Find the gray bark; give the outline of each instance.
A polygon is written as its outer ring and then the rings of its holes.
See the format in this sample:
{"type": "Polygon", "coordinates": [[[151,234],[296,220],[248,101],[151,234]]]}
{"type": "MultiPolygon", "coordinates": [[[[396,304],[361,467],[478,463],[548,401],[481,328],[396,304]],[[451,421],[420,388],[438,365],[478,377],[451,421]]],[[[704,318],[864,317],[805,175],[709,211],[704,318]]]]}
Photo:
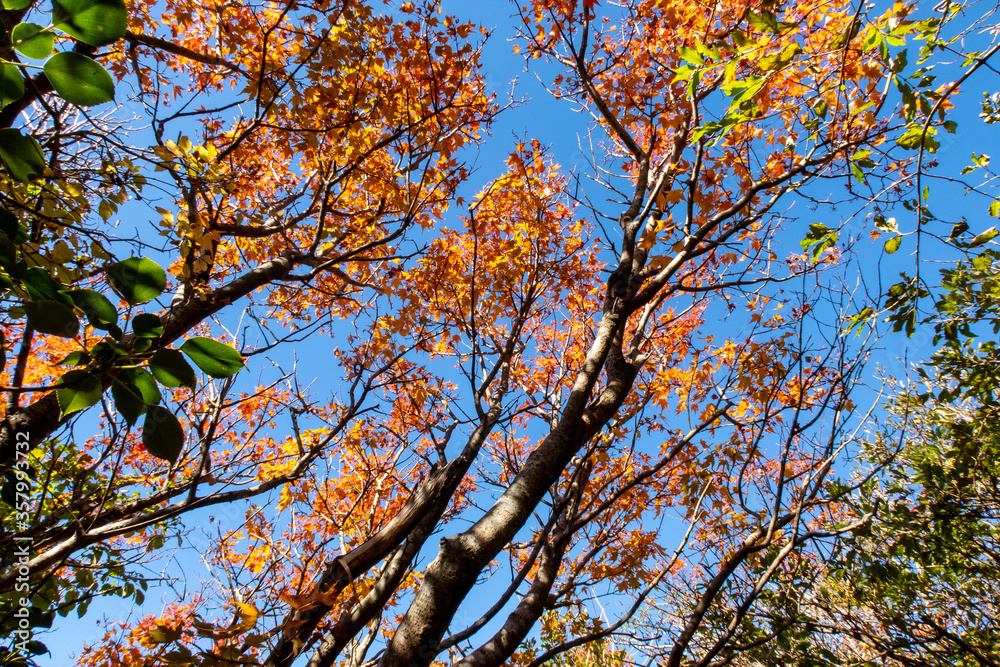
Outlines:
{"type": "Polygon", "coordinates": [[[428,567],[423,581],[406,615],[393,636],[381,661],[382,667],[412,667],[429,665],[437,654],[438,647],[454,615],[482,572],[525,524],[549,488],[557,481],[572,458],[613,416],[631,389],[638,371],[621,356],[621,298],[611,297],[603,320],[557,425],[529,457],[510,485],[485,515],[466,531],[441,540],[438,556],[428,567]],[[586,404],[603,368],[607,370],[607,386],[590,406],[586,404]]]}

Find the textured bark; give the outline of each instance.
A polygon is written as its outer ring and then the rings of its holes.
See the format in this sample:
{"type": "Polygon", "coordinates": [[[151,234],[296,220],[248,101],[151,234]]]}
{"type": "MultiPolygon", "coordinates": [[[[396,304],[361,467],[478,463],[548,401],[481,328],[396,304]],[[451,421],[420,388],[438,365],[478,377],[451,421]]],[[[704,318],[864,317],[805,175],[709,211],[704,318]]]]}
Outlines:
{"type": "Polygon", "coordinates": [[[463,659],[454,663],[454,667],[499,667],[511,657],[527,636],[534,624],[544,612],[551,591],[557,578],[574,531],[575,514],[582,492],[586,486],[592,466],[585,463],[579,470],[573,483],[567,492],[560,518],[551,536],[546,542],[539,561],[536,574],[527,592],[510,614],[501,629],[489,640],[463,659]]]}
{"type": "Polygon", "coordinates": [[[402,545],[402,550],[395,556],[375,588],[357,608],[347,613],[335,632],[324,639],[309,663],[311,667],[331,664],[350,639],[381,610],[384,598],[392,595],[413,559],[438,524],[455,492],[500,417],[499,396],[469,439],[461,454],[428,478],[387,525],[359,546],[329,564],[314,589],[325,599],[309,609],[290,613],[283,626],[294,630],[283,635],[265,663],[266,667],[289,667],[299,654],[300,649],[333,607],[328,601],[341,592],[354,578],[367,571],[402,545]]]}
{"type": "MultiPolygon", "coordinates": [[[[524,525],[549,488],[557,481],[572,458],[613,416],[631,389],[638,370],[622,358],[620,328],[622,299],[612,296],[604,318],[557,425],[529,457],[510,485],[485,515],[466,531],[441,540],[438,556],[428,567],[423,581],[407,613],[392,638],[380,664],[384,667],[405,667],[429,665],[437,654],[439,645],[457,609],[475,584],[482,571],[500,552],[524,525]],[[603,368],[607,370],[607,386],[591,405],[586,404],[603,368]]],[[[615,286],[609,285],[609,294],[615,286]]]]}

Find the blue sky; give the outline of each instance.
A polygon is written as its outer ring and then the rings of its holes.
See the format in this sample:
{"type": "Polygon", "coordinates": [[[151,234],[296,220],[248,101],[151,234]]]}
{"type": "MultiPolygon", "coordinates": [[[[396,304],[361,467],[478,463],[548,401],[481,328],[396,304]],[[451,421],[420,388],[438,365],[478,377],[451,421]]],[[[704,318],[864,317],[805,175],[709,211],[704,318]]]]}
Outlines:
{"type": "MultiPolygon", "coordinates": [[[[501,115],[475,161],[478,168],[463,194],[467,199],[485,183],[504,171],[506,155],[520,139],[535,138],[552,147],[554,155],[568,173],[577,167],[586,169],[578,143],[585,134],[590,121],[569,103],[552,101],[534,77],[537,71],[546,69],[540,64],[526,71],[524,58],[514,54],[508,37],[512,35],[509,4],[502,2],[466,2],[446,0],[444,11],[472,19],[495,31],[485,47],[486,80],[503,102],[514,80],[513,97],[524,102],[501,115]]],[[[966,83],[955,117],[959,123],[957,134],[941,136],[942,146],[935,157],[942,173],[955,174],[969,162],[971,152],[989,153],[1000,138],[997,125],[984,125],[978,118],[981,92],[996,90],[995,74],[984,70],[966,83]]],[[[906,236],[899,252],[891,256],[883,255],[881,241],[864,241],[873,221],[848,205],[825,217],[830,227],[846,219],[849,233],[862,238],[859,244],[860,265],[868,274],[872,284],[882,284],[873,290],[873,296],[896,280],[899,271],[913,272],[915,264],[913,236],[906,236]]],[[[86,644],[103,636],[102,618],[120,619],[130,613],[142,613],[128,601],[112,598],[95,602],[84,619],[59,619],[57,633],[41,637],[53,654],[40,660],[41,665],[65,665],[86,644]]],[[[938,216],[955,222],[966,217],[973,231],[979,231],[995,223],[987,215],[988,198],[963,195],[961,186],[932,182],[929,206],[938,216]]],[[[922,328],[912,340],[896,334],[880,341],[879,360],[891,374],[901,375],[905,368],[902,359],[913,362],[931,351],[930,336],[922,328]]],[[[931,271],[935,261],[950,261],[955,255],[941,244],[926,243],[921,252],[931,271]]],[[[242,519],[242,513],[219,508],[214,513],[219,526],[235,528],[242,519]]],[[[903,233],[914,231],[914,215],[900,207],[886,214],[896,217],[903,233]]],[[[155,611],[159,606],[161,592],[173,599],[170,589],[152,590],[145,611],[155,611]]],[[[184,562],[194,578],[205,575],[198,562],[184,562]]],[[[205,517],[193,515],[186,520],[192,526],[205,517]]],[[[188,540],[198,540],[199,530],[188,532],[188,540]]],[[[844,195],[841,183],[834,183],[838,196],[844,195]]],[[[785,243],[796,243],[791,230],[785,243]]],[[[930,282],[937,276],[927,275],[930,282]]]]}

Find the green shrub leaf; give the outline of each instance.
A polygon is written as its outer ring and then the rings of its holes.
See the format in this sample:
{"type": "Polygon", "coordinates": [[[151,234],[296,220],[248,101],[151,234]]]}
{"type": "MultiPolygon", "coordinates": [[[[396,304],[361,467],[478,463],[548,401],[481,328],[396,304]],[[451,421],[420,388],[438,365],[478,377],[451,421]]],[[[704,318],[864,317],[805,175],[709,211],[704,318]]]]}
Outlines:
{"type": "Polygon", "coordinates": [[[23,96],[25,89],[24,78],[19,67],[10,63],[0,64],[0,107],[6,106],[10,103],[19,99],[23,96]]]}
{"type": "Polygon", "coordinates": [[[56,396],[60,411],[60,419],[64,418],[70,414],[82,410],[95,404],[100,400],[103,390],[101,383],[96,377],[87,371],[79,370],[71,370],[60,378],[60,386],[56,390],[56,396]]]}
{"type": "Polygon", "coordinates": [[[32,59],[44,59],[50,55],[54,47],[55,36],[52,32],[44,30],[42,26],[32,23],[24,22],[15,26],[11,34],[13,46],[18,52],[32,59]]]}
{"type": "Polygon", "coordinates": [[[155,378],[164,386],[173,388],[182,387],[194,387],[197,380],[196,374],[180,352],[174,349],[166,348],[155,351],[149,362],[149,366],[155,378]]]}
{"type": "Polygon", "coordinates": [[[172,463],[176,461],[182,451],[184,443],[184,435],[183,428],[174,414],[169,410],[161,406],[149,406],[143,427],[142,438],[143,445],[149,454],[172,463]]]}
{"type": "Polygon", "coordinates": [[[63,291],[63,286],[53,278],[43,269],[39,267],[31,267],[26,270],[22,278],[22,283],[32,301],[50,300],[59,302],[66,306],[71,308],[75,305],[71,297],[63,291]]]}
{"type": "Polygon", "coordinates": [[[143,313],[135,316],[132,320],[132,329],[136,336],[142,338],[155,338],[162,334],[163,327],[159,317],[150,313],[143,313]]]}
{"type": "Polygon", "coordinates": [[[107,330],[109,326],[117,323],[118,314],[113,304],[104,295],[92,290],[73,290],[68,293],[76,307],[85,313],[91,326],[97,329],[107,330]]]}
{"type": "Polygon", "coordinates": [[[108,279],[113,288],[129,303],[133,305],[145,303],[157,297],[164,291],[166,284],[166,273],[156,262],[146,258],[133,257],[112,265],[108,270],[108,279]]]}
{"type": "Polygon", "coordinates": [[[180,348],[203,372],[214,378],[224,378],[232,376],[245,366],[240,353],[230,346],[205,337],[193,337],[185,342],[180,348]]]}
{"type": "Polygon", "coordinates": [[[112,395],[114,399],[116,408],[130,425],[134,424],[140,415],[146,411],[149,406],[156,405],[161,401],[162,396],[154,378],[149,372],[141,368],[133,368],[121,370],[112,385],[112,395]]]}
{"type": "Polygon", "coordinates": [[[42,176],[45,168],[45,158],[40,146],[34,138],[23,136],[19,130],[11,128],[0,129],[0,160],[10,176],[13,180],[26,183],[42,176]]]}
{"type": "Polygon", "coordinates": [[[17,217],[12,213],[5,209],[0,209],[0,232],[2,232],[10,239],[12,243],[19,244],[28,240],[28,233],[27,228],[19,223],[17,217]]]}
{"type": "Polygon", "coordinates": [[[85,351],[77,350],[68,354],[60,361],[55,365],[74,366],[86,365],[91,361],[91,357],[89,353],[85,351]]]}
{"type": "Polygon", "coordinates": [[[125,36],[127,28],[127,10],[123,0],[53,0],[52,19],[54,27],[87,44],[94,46],[100,46],[112,43],[125,36]]]}
{"type": "Polygon", "coordinates": [[[71,103],[81,106],[89,106],[109,102],[114,99],[114,83],[109,73],[98,63],[90,58],[74,52],[62,52],[54,55],[45,63],[44,71],[59,96],[71,103]]]}
{"type": "Polygon", "coordinates": [[[76,316],[71,308],[57,301],[47,300],[27,302],[23,306],[29,322],[36,332],[67,338],[74,338],[79,334],[80,326],[76,316]]]}

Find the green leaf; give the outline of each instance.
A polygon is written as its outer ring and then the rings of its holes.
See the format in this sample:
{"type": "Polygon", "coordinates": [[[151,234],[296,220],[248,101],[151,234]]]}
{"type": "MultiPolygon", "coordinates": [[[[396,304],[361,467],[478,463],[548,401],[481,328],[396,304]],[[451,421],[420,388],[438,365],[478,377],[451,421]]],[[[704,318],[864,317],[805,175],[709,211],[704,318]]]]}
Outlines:
{"type": "Polygon", "coordinates": [[[1000,234],[995,227],[992,227],[979,234],[970,242],[969,247],[976,247],[984,244],[995,238],[1000,234]]]}
{"type": "Polygon", "coordinates": [[[120,381],[115,377],[115,381],[111,383],[111,396],[115,402],[115,408],[129,426],[132,426],[146,410],[146,403],[143,401],[138,388],[120,381]]]}
{"type": "Polygon", "coordinates": [[[899,234],[899,229],[898,224],[895,218],[891,217],[887,219],[883,216],[877,214],[874,218],[875,225],[880,230],[888,233],[899,234]]]}
{"type": "Polygon", "coordinates": [[[22,283],[32,301],[52,300],[59,302],[71,308],[75,305],[71,297],[63,291],[63,286],[50,276],[47,271],[39,267],[31,267],[26,270],[22,278],[22,283]]]}
{"type": "Polygon", "coordinates": [[[849,326],[846,326],[843,332],[843,335],[849,335],[853,330],[859,337],[861,333],[863,325],[871,320],[874,313],[874,309],[867,307],[859,313],[846,319],[845,322],[849,326]]]}
{"type": "Polygon", "coordinates": [[[128,349],[114,341],[105,339],[92,347],[91,354],[98,363],[102,365],[111,365],[116,364],[120,357],[128,356],[130,351],[128,349]]]}
{"type": "Polygon", "coordinates": [[[89,363],[91,359],[89,352],[77,350],[70,353],[55,365],[76,366],[85,365],[89,363]]]}
{"type": "Polygon", "coordinates": [[[809,233],[800,242],[803,251],[810,252],[812,262],[816,262],[825,250],[837,242],[839,235],[837,231],[829,228],[824,223],[813,223],[809,225],[809,233]]]}
{"type": "Polygon", "coordinates": [[[157,297],[164,291],[166,284],[166,275],[163,269],[155,262],[146,258],[133,257],[117,263],[108,268],[108,279],[113,288],[129,303],[133,305],[145,303],[157,297]]]}
{"type": "Polygon", "coordinates": [[[674,70],[675,75],[673,81],[676,82],[688,81],[692,74],[697,70],[689,65],[683,65],[674,70]]]}
{"type": "Polygon", "coordinates": [[[109,73],[98,63],[90,58],[74,52],[62,52],[54,55],[45,63],[44,72],[60,97],[73,104],[81,106],[89,106],[114,101],[114,84],[109,73]]]}
{"type": "Polygon", "coordinates": [[[60,385],[56,392],[57,401],[60,408],[60,420],[68,415],[91,406],[100,401],[103,390],[101,383],[96,377],[87,371],[79,370],[71,370],[60,378],[60,385]]]}
{"type": "Polygon", "coordinates": [[[135,316],[132,320],[132,329],[136,336],[142,338],[155,338],[162,334],[163,326],[158,316],[150,313],[143,313],[135,316]]]}
{"type": "Polygon", "coordinates": [[[932,127],[928,127],[925,131],[922,125],[914,123],[910,125],[905,133],[897,138],[896,142],[900,147],[910,150],[916,150],[922,145],[926,150],[932,153],[937,151],[940,146],[939,142],[935,139],[936,129],[932,127]]]}
{"type": "Polygon", "coordinates": [[[15,244],[19,244],[28,240],[28,233],[27,228],[20,224],[16,216],[12,213],[4,209],[0,209],[0,232],[2,232],[15,244]]]}
{"type": "Polygon", "coordinates": [[[26,648],[34,655],[41,655],[49,652],[49,650],[45,644],[39,641],[35,640],[27,641],[26,648]]]}
{"type": "Polygon", "coordinates": [[[701,54],[694,48],[681,46],[679,52],[680,57],[685,61],[700,66],[705,64],[705,61],[701,54]]]}
{"type": "Polygon", "coordinates": [[[162,400],[162,396],[154,378],[149,372],[141,368],[129,368],[121,370],[113,382],[111,388],[116,407],[130,426],[134,424],[139,416],[145,412],[149,406],[156,405],[162,400]]]}
{"type": "Polygon", "coordinates": [[[893,254],[899,249],[901,242],[901,236],[897,235],[892,237],[885,242],[885,251],[889,254],[893,254]]]}
{"type": "Polygon", "coordinates": [[[865,183],[865,178],[864,173],[856,163],[852,162],[850,166],[853,175],[857,181],[861,183],[865,183]]]}
{"type": "Polygon", "coordinates": [[[92,290],[75,290],[68,292],[75,305],[85,313],[91,326],[97,329],[107,330],[109,326],[117,323],[118,314],[113,304],[104,295],[92,290]]]}
{"type": "Polygon", "coordinates": [[[902,49],[892,60],[891,71],[896,74],[900,73],[906,68],[907,62],[907,52],[902,49]]]}
{"type": "Polygon", "coordinates": [[[146,405],[158,405],[163,398],[154,378],[147,369],[139,368],[126,369],[130,371],[133,384],[139,389],[142,399],[146,405]]]}
{"type": "Polygon", "coordinates": [[[100,46],[112,43],[125,36],[127,28],[127,9],[123,0],[53,0],[52,19],[54,27],[87,44],[94,46],[100,46]]]}
{"type": "Polygon", "coordinates": [[[184,386],[193,388],[197,380],[196,374],[178,350],[167,348],[163,348],[155,352],[149,362],[150,369],[157,380],[165,386],[175,388],[184,386]]]}
{"type": "Polygon", "coordinates": [[[0,108],[1,108],[21,98],[25,92],[24,78],[19,67],[10,63],[0,64],[0,108]]]}
{"type": "Polygon", "coordinates": [[[183,429],[175,415],[169,410],[161,406],[149,406],[143,427],[142,442],[147,452],[156,457],[174,463],[182,451],[185,439],[183,429]]]}
{"type": "Polygon", "coordinates": [[[19,130],[11,128],[0,129],[0,160],[10,176],[13,180],[26,183],[42,176],[45,169],[45,159],[40,146],[34,138],[23,136],[19,130]]]}
{"type": "Polygon", "coordinates": [[[901,148],[912,150],[917,148],[921,145],[922,135],[922,129],[919,127],[912,127],[895,141],[901,148]]]}
{"type": "MultiPolygon", "coordinates": [[[[0,266],[7,268],[15,266],[17,262],[17,249],[5,234],[0,231],[0,266]]],[[[11,287],[14,285],[11,282],[11,287]]]]}
{"type": "Polygon", "coordinates": [[[781,52],[762,57],[757,60],[757,64],[761,71],[765,72],[770,71],[777,71],[786,68],[802,50],[801,45],[794,43],[785,48],[781,52]]]}
{"type": "Polygon", "coordinates": [[[244,367],[243,360],[239,352],[230,346],[205,337],[193,337],[185,342],[180,348],[203,372],[214,378],[224,378],[232,376],[244,367]]]}
{"type": "Polygon", "coordinates": [[[834,40],[831,44],[831,48],[835,49],[839,49],[853,40],[860,33],[861,22],[855,19],[848,28],[841,32],[834,40]]]}
{"type": "Polygon", "coordinates": [[[54,47],[55,35],[37,24],[25,22],[15,26],[11,34],[13,46],[18,52],[32,59],[44,59],[50,55],[54,47]]]}
{"type": "Polygon", "coordinates": [[[767,10],[762,9],[759,14],[749,9],[746,12],[746,17],[749,24],[754,28],[761,31],[775,33],[779,32],[779,24],[774,14],[767,10]]]}
{"type": "Polygon", "coordinates": [[[994,200],[989,207],[989,215],[992,217],[1000,217],[1000,200],[994,200]]]}
{"type": "Polygon", "coordinates": [[[5,9],[13,10],[17,10],[24,9],[30,6],[34,0],[3,0],[2,4],[5,9]]]}
{"type": "Polygon", "coordinates": [[[24,303],[23,308],[28,317],[28,321],[35,330],[41,333],[67,338],[73,338],[78,335],[80,327],[79,323],[71,308],[57,301],[47,300],[24,303]]]}

